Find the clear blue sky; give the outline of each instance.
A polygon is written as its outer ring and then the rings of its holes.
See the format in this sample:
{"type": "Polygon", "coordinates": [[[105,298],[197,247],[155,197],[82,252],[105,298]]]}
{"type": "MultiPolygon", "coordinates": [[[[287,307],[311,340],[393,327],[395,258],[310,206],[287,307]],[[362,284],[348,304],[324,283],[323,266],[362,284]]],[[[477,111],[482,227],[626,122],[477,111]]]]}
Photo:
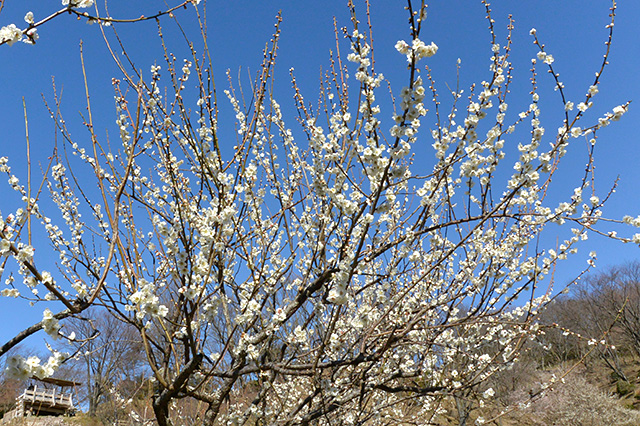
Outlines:
{"type": "MultiPolygon", "coordinates": [[[[53,146],[53,125],[42,102],[42,96],[52,103],[52,76],[61,95],[65,120],[78,141],[88,141],[78,112],[84,112],[84,92],[78,45],[83,40],[97,132],[104,135],[106,129],[116,134],[111,77],[118,77],[119,73],[109,56],[97,26],[91,26],[70,16],[61,16],[39,29],[40,38],[35,46],[21,44],[0,46],[0,156],[9,156],[18,176],[25,177],[25,145],[22,96],[28,105],[33,163],[45,162],[53,146]]],[[[316,99],[320,70],[328,65],[328,51],[334,48],[333,17],[337,18],[339,27],[349,24],[346,0],[313,1],[299,0],[274,1],[241,0],[233,2],[209,1],[209,38],[219,91],[226,88],[226,69],[237,77],[238,69],[255,71],[261,59],[261,50],[270,38],[278,9],[282,10],[283,24],[276,78],[276,96],[286,112],[293,113],[288,71],[293,66],[304,94],[310,99],[316,99]]],[[[516,79],[510,104],[526,109],[530,59],[537,53],[528,32],[533,26],[549,52],[555,56],[555,66],[565,84],[569,99],[581,101],[600,64],[607,34],[609,1],[559,0],[494,0],[492,7],[499,38],[506,34],[507,17],[510,12],[515,20],[513,61],[516,79]]],[[[429,60],[443,97],[447,86],[456,86],[455,65],[458,58],[462,60],[461,87],[489,77],[489,34],[482,4],[473,0],[432,1],[422,38],[427,42],[434,41],[439,47],[438,54],[429,60]]],[[[602,192],[620,175],[618,191],[604,210],[609,217],[621,218],[623,214],[639,215],[640,154],[638,149],[639,105],[632,103],[630,111],[621,121],[601,132],[597,150],[597,189],[602,192]]],[[[640,101],[640,47],[640,1],[620,1],[609,65],[602,79],[595,106],[588,116],[593,118],[628,100],[640,101]]],[[[401,72],[404,59],[392,48],[398,39],[409,39],[403,1],[373,1],[372,12],[376,69],[392,79],[401,72]]],[[[147,73],[153,62],[163,63],[155,23],[117,26],[138,68],[147,73]]],[[[587,252],[597,247],[600,267],[639,258],[639,247],[611,243],[602,238],[595,238],[585,244],[576,258],[561,265],[556,278],[561,283],[584,266],[587,252]]],[[[1,299],[0,307],[0,344],[40,318],[43,308],[30,309],[19,299],[1,299]]],[[[57,9],[59,2],[7,0],[0,17],[0,25],[15,23],[22,27],[24,14],[32,9],[37,20],[57,9]]],[[[156,13],[161,2],[109,0],[111,15],[115,17],[134,17],[156,13]]],[[[163,18],[162,23],[179,59],[185,57],[184,45],[169,18],[163,18]]],[[[6,184],[0,184],[0,210],[4,216],[18,206],[6,184]]],[[[584,164],[564,164],[568,168],[555,179],[567,179],[566,191],[571,191],[584,164]]],[[[36,256],[40,268],[54,270],[54,258],[46,258],[47,242],[38,242],[36,256]]],[[[551,88],[550,80],[541,74],[551,107],[558,108],[559,99],[551,88]]],[[[194,25],[192,10],[180,10],[176,14],[187,29],[194,25]]],[[[362,2],[356,1],[362,22],[366,19],[362,2]]],[[[403,83],[395,81],[394,90],[396,95],[403,83]]],[[[38,336],[30,342],[38,346],[43,336],[38,336]]],[[[294,127],[294,115],[290,113],[289,126],[294,127]]],[[[425,141],[425,152],[430,149],[430,141],[425,141]]],[[[551,135],[556,127],[548,125],[551,135]]]]}

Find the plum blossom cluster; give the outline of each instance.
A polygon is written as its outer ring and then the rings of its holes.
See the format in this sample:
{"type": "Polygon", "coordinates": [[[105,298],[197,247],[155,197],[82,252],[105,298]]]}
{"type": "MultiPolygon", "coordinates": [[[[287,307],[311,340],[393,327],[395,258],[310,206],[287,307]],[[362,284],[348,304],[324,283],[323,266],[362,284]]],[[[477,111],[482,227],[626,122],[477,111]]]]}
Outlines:
{"type": "MultiPolygon", "coordinates": [[[[551,300],[552,290],[540,297],[535,289],[549,281],[556,264],[576,254],[580,243],[600,229],[604,196],[593,189],[593,155],[584,157],[586,173],[576,178],[566,199],[547,198],[559,163],[571,148],[568,139],[604,130],[602,122],[576,125],[597,92],[597,80],[582,104],[565,103],[566,121],[557,134],[546,130],[535,64],[551,67],[559,60],[545,52],[534,54],[531,98],[522,112],[507,103],[512,90],[511,25],[504,47],[494,41],[487,52],[490,62],[485,78],[466,90],[456,89],[447,115],[437,97],[437,81],[417,61],[435,55],[438,46],[421,41],[416,19],[425,17],[424,9],[411,14],[412,40],[398,42],[398,66],[409,69],[403,81],[390,80],[396,110],[384,112],[379,99],[385,77],[374,70],[372,42],[353,16],[353,31],[344,31],[350,50],[344,67],[331,66],[323,78],[319,107],[311,107],[291,71],[299,128],[291,128],[272,89],[279,23],[256,78],[236,89],[231,77],[223,107],[210,85],[214,78],[196,55],[183,61],[168,53],[162,66],[154,64],[145,75],[114,81],[118,146],[95,137],[85,144],[78,142],[59,124],[74,162],[72,171],[57,158],[47,181],[51,198],[60,212],[57,220],[38,215],[60,259],[59,271],[70,282],[64,287],[43,271],[39,277],[19,265],[33,265],[34,248],[16,238],[25,213],[17,213],[0,240],[0,254],[14,256],[28,289],[46,283],[81,302],[92,297],[140,332],[155,381],[154,409],[160,424],[166,424],[172,398],[195,398],[203,404],[207,424],[336,424],[384,424],[396,421],[419,424],[436,419],[457,395],[475,395],[484,402],[495,395],[483,382],[516,362],[523,342],[537,334],[536,317],[551,300]],[[555,225],[564,225],[568,234],[551,247],[539,247],[537,238],[555,225]],[[95,188],[72,181],[82,167],[95,179],[95,188]],[[420,131],[430,117],[431,152],[427,156],[420,131]],[[253,382],[251,400],[246,400],[247,382],[253,382]],[[426,106],[433,99],[432,117],[426,106]]],[[[50,311],[45,311],[42,325],[51,336],[60,335],[60,325],[50,311]]],[[[619,120],[629,105],[623,104],[604,117],[607,122],[619,120]]],[[[20,195],[27,193],[11,175],[8,182],[20,195]]],[[[28,362],[15,361],[16,371],[26,371],[28,362]]],[[[636,226],[637,219],[624,217],[623,223],[636,226]]]]}
{"type": "Polygon", "coordinates": [[[16,42],[20,41],[22,39],[23,35],[22,31],[18,28],[17,28],[15,24],[10,24],[1,28],[0,29],[0,42],[5,42],[11,46],[16,42]]]}
{"type": "Polygon", "coordinates": [[[435,55],[439,47],[433,42],[427,45],[421,40],[415,37],[410,46],[406,41],[402,40],[398,41],[395,45],[395,49],[400,53],[406,56],[408,62],[417,62],[423,58],[427,58],[435,55]]]}
{"type": "Polygon", "coordinates": [[[409,142],[415,141],[415,136],[420,126],[420,118],[426,115],[427,111],[424,105],[425,93],[425,89],[423,85],[423,81],[421,77],[417,77],[413,83],[412,88],[404,87],[401,91],[400,95],[401,99],[400,105],[401,113],[395,115],[394,119],[397,124],[392,127],[389,132],[392,137],[400,138],[406,135],[407,141],[402,142],[398,149],[391,153],[395,158],[401,158],[409,154],[410,150],[409,142]]]}
{"type": "Polygon", "coordinates": [[[21,30],[14,24],[10,24],[1,28],[0,29],[0,44],[6,43],[11,47],[15,42],[22,41],[29,44],[33,44],[39,37],[37,30],[38,29],[32,26],[35,24],[33,12],[30,11],[25,15],[24,20],[29,26],[26,30],[21,30]]]}
{"type": "Polygon", "coordinates": [[[53,314],[49,309],[45,309],[43,316],[42,324],[43,326],[43,330],[50,336],[55,339],[59,338],[59,334],[61,326],[58,321],[53,314]]]}
{"type": "MultiPolygon", "coordinates": [[[[131,294],[129,298],[135,307],[136,313],[136,317],[139,319],[143,319],[145,315],[149,315],[152,317],[163,317],[167,315],[168,309],[166,306],[159,303],[159,298],[154,293],[154,286],[150,283],[143,279],[138,282],[139,288],[137,291],[131,294]]],[[[127,308],[131,308],[128,304],[127,308]]]]}
{"type": "Polygon", "coordinates": [[[90,7],[94,4],[94,0],[62,0],[62,5],[65,6],[82,8],[86,8],[90,7]]]}
{"type": "Polygon", "coordinates": [[[59,367],[64,359],[64,355],[59,352],[53,352],[45,364],[42,364],[40,359],[36,356],[31,356],[25,359],[25,358],[19,355],[12,355],[7,358],[6,361],[4,373],[10,378],[18,380],[25,380],[29,378],[34,377],[41,379],[51,376],[59,367]]]}

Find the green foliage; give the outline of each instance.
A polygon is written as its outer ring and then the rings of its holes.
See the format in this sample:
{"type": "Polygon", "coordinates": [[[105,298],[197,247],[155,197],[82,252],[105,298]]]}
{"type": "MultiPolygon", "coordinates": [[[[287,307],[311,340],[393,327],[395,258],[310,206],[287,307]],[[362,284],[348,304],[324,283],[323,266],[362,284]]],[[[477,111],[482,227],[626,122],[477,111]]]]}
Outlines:
{"type": "Polygon", "coordinates": [[[635,388],[634,384],[621,379],[619,379],[616,383],[616,394],[621,395],[619,396],[624,396],[634,392],[635,388]]]}

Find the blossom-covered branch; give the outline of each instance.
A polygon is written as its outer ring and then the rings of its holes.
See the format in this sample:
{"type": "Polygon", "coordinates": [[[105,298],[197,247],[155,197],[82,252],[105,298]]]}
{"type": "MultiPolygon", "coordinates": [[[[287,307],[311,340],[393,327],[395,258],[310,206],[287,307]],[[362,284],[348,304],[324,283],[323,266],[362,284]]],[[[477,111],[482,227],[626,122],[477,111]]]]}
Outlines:
{"type": "Polygon", "coordinates": [[[61,0],[64,7],[40,20],[36,21],[33,11],[27,12],[24,17],[27,27],[22,29],[14,23],[0,27],[0,45],[5,44],[11,46],[15,43],[21,41],[28,44],[33,44],[39,39],[38,28],[61,15],[67,14],[74,15],[79,19],[86,19],[89,24],[97,23],[101,25],[110,25],[114,23],[135,23],[150,20],[154,20],[165,15],[170,15],[175,11],[181,8],[185,8],[190,3],[196,5],[202,0],[186,0],[177,5],[162,11],[146,16],[143,15],[137,18],[132,18],[126,19],[107,16],[100,16],[96,5],[95,14],[79,10],[88,8],[94,5],[94,0],[61,0]]]}

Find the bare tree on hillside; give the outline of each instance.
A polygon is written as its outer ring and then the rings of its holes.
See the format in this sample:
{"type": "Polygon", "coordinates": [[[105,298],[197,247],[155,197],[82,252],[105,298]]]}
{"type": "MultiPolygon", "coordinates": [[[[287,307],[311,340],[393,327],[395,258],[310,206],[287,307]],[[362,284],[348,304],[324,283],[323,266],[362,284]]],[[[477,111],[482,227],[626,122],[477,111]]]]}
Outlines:
{"type": "Polygon", "coordinates": [[[580,299],[587,302],[592,320],[594,325],[600,329],[610,326],[615,323],[615,328],[621,340],[619,346],[625,346],[636,356],[640,356],[640,262],[636,261],[619,266],[613,267],[603,272],[589,276],[579,290],[578,294],[580,299]]]}
{"type": "MultiPolygon", "coordinates": [[[[145,359],[143,346],[138,333],[134,327],[119,320],[105,311],[92,310],[86,313],[91,319],[73,319],[66,322],[64,326],[67,332],[76,334],[71,344],[78,347],[76,367],[84,371],[83,388],[88,403],[89,415],[96,416],[99,405],[110,398],[113,391],[121,390],[120,385],[127,381],[133,381],[140,375],[145,359]]],[[[124,395],[127,399],[132,395],[124,395]]]]}

